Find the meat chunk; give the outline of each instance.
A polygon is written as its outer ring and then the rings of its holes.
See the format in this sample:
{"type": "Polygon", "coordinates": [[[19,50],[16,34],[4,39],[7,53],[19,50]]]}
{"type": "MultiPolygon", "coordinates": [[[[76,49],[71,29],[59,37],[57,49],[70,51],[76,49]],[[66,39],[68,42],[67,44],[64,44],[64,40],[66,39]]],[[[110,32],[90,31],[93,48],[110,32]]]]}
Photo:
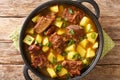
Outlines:
{"type": "Polygon", "coordinates": [[[27,49],[31,52],[29,53],[40,53],[40,48],[41,50],[40,46],[35,45],[34,43],[33,45],[32,45],[27,49]]]}
{"type": "Polygon", "coordinates": [[[41,33],[49,27],[52,22],[55,18],[55,15],[54,14],[50,14],[50,15],[45,16],[47,17],[42,16],[38,19],[37,23],[34,27],[34,29],[36,33],[41,33]]]}
{"type": "Polygon", "coordinates": [[[62,63],[62,67],[63,66],[67,69],[68,69],[69,74],[70,72],[70,76],[73,76],[71,77],[76,76],[81,74],[80,71],[82,68],[82,62],[80,61],[63,61],[62,63]]]}
{"type": "Polygon", "coordinates": [[[49,41],[52,43],[53,49],[57,51],[59,54],[62,53],[65,45],[65,41],[64,41],[62,36],[57,35],[57,33],[52,34],[49,38],[49,41]]]}
{"type": "Polygon", "coordinates": [[[83,28],[77,25],[71,25],[67,27],[66,26],[66,30],[67,38],[71,39],[71,38],[76,41],[79,41],[80,37],[82,37],[84,35],[84,31],[83,28]]]}
{"type": "Polygon", "coordinates": [[[62,15],[62,18],[66,19],[70,22],[76,24],[81,20],[84,15],[84,13],[82,11],[76,10],[76,8],[72,6],[73,7],[67,8],[65,8],[62,15]]]}
{"type": "Polygon", "coordinates": [[[48,36],[55,32],[56,27],[54,26],[50,26],[50,29],[49,27],[47,31],[46,32],[47,37],[48,36]]]}
{"type": "Polygon", "coordinates": [[[46,62],[47,60],[45,56],[46,55],[40,54],[38,55],[33,57],[32,62],[32,66],[36,68],[39,67],[45,67],[46,66],[46,62]]]}

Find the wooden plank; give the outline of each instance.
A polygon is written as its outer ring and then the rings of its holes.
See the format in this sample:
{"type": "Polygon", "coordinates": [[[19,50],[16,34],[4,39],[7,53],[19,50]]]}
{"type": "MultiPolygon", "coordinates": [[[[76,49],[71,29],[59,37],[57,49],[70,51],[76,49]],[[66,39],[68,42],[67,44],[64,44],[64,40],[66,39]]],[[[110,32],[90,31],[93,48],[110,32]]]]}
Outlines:
{"type": "Polygon", "coordinates": [[[22,56],[20,54],[12,45],[12,43],[0,43],[0,54],[1,52],[0,59],[0,64],[23,64],[22,56]]]}
{"type": "MultiPolygon", "coordinates": [[[[30,1],[24,0],[1,0],[0,3],[0,16],[26,16],[34,9],[39,5],[44,2],[48,1],[50,0],[28,0],[30,1]]],[[[120,0],[95,0],[98,4],[100,8],[101,14],[103,16],[118,16],[120,12],[120,4],[119,6],[120,0]],[[113,10],[115,11],[112,11],[113,10]]]]}
{"type": "Polygon", "coordinates": [[[100,66],[96,66],[95,69],[94,68],[92,72],[90,72],[90,74],[89,74],[83,79],[81,80],[120,80],[120,65],[102,65],[100,66]]]}
{"type": "MultiPolygon", "coordinates": [[[[13,47],[12,48],[12,43],[6,42],[3,43],[2,41],[0,44],[0,53],[2,53],[2,55],[0,55],[0,64],[23,64],[23,60],[22,57],[18,51],[13,47]]],[[[120,57],[118,56],[120,56],[119,52],[120,54],[120,48],[119,50],[120,46],[120,41],[114,41],[116,42],[116,46],[102,59],[100,60],[98,64],[120,64],[120,57]]]]}
{"type": "MultiPolygon", "coordinates": [[[[10,40],[9,37],[10,34],[15,30],[18,25],[22,25],[25,19],[26,18],[0,18],[0,25],[1,23],[0,28],[0,40],[10,40]]],[[[120,32],[120,26],[119,28],[120,22],[120,16],[116,17],[115,15],[115,17],[111,16],[113,17],[103,16],[102,17],[101,16],[99,20],[101,24],[101,25],[104,29],[110,36],[111,37],[113,38],[111,39],[120,39],[120,34],[119,36],[120,32]]]]}
{"type": "MultiPolygon", "coordinates": [[[[90,72],[87,76],[82,79],[83,80],[119,80],[120,78],[119,74],[120,76],[120,65],[98,65],[91,71],[93,72],[90,72]]],[[[15,80],[25,80],[23,76],[23,72],[22,74],[23,70],[23,65],[0,65],[0,76],[1,80],[10,80],[8,79],[15,80]]],[[[36,76],[34,76],[36,75],[30,72],[32,71],[29,71],[29,73],[33,80],[41,80],[36,76]]]]}

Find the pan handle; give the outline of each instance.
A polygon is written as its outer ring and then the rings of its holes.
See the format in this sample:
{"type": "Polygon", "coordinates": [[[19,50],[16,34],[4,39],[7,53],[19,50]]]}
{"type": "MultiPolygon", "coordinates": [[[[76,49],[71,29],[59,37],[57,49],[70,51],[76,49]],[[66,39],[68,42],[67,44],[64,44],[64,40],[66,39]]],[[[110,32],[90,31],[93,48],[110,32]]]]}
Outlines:
{"type": "Polygon", "coordinates": [[[98,19],[100,15],[100,11],[99,8],[97,4],[94,0],[77,0],[77,3],[78,1],[81,5],[82,2],[87,2],[91,4],[94,8],[95,10],[95,14],[98,19]]]}
{"type": "Polygon", "coordinates": [[[23,73],[26,80],[32,80],[29,75],[28,72],[28,68],[25,64],[24,66],[23,73]]]}

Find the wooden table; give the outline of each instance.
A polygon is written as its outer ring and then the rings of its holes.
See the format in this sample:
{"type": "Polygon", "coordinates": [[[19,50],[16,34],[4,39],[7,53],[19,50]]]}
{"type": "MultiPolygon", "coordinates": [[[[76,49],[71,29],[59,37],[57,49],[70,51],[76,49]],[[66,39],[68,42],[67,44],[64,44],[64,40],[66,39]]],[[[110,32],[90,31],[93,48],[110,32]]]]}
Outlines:
{"type": "MultiPolygon", "coordinates": [[[[48,0],[0,0],[0,80],[25,80],[23,76],[23,67],[24,63],[20,54],[12,45],[12,41],[9,38],[10,33],[16,29],[17,25],[22,25],[27,15],[36,7],[40,4],[48,0]]],[[[101,24],[104,29],[114,41],[115,41],[116,45],[109,53],[107,56],[106,56],[101,60],[99,62],[95,68],[95,69],[86,76],[83,80],[120,80],[120,0],[95,0],[98,4],[100,8],[101,12],[101,14],[99,20],[101,24]]],[[[33,80],[40,80],[34,74],[30,72],[31,76],[32,76],[33,80]]],[[[88,3],[87,6],[89,6],[88,3]]]]}

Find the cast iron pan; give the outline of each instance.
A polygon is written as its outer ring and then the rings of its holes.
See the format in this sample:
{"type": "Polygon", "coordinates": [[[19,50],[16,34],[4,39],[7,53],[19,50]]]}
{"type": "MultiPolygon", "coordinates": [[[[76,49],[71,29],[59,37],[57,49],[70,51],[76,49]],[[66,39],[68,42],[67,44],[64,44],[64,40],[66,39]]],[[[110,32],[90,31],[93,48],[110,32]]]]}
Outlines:
{"type": "MultiPolygon", "coordinates": [[[[20,40],[19,45],[20,43],[20,49],[22,57],[25,63],[23,73],[26,80],[32,80],[29,75],[28,72],[28,70],[30,70],[42,80],[54,80],[42,74],[40,74],[40,72],[36,69],[31,66],[24,49],[23,41],[25,34],[26,27],[27,27],[34,15],[35,15],[44,9],[52,5],[57,4],[63,4],[72,5],[79,8],[85,12],[93,21],[96,26],[99,36],[98,39],[99,43],[99,47],[96,54],[97,54],[95,58],[94,58],[92,62],[87,69],[86,69],[82,71],[81,70],[81,75],[79,76],[77,76],[69,80],[79,80],[89,73],[95,66],[99,59],[101,55],[103,48],[103,43],[104,45],[103,41],[104,42],[102,29],[100,25],[98,20],[100,13],[99,8],[97,4],[94,0],[79,0],[75,1],[67,0],[52,0],[47,2],[43,4],[42,4],[39,6],[33,11],[32,11],[25,21],[22,27],[20,35],[20,40]],[[81,4],[84,2],[86,2],[91,4],[95,10],[95,14],[91,12],[88,8],[81,4]]],[[[53,79],[56,80],[58,79],[53,79]]]]}

